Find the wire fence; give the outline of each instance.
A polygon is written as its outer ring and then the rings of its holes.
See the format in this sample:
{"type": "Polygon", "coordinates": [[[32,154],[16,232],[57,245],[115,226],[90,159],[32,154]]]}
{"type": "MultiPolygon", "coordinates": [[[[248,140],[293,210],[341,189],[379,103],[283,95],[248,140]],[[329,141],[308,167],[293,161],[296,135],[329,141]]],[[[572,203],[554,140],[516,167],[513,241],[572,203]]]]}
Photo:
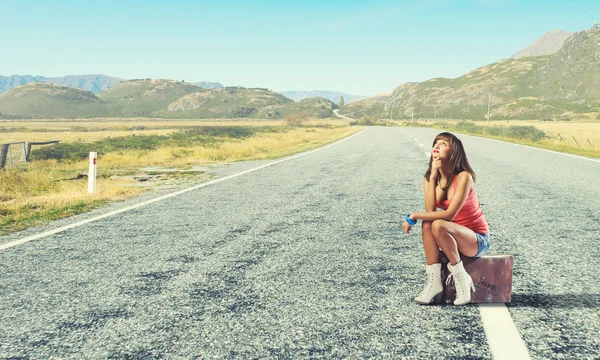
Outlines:
{"type": "Polygon", "coordinates": [[[58,139],[53,141],[41,142],[17,142],[4,144],[0,144],[0,170],[6,168],[11,168],[21,164],[26,164],[29,160],[30,153],[33,145],[45,145],[59,143],[58,139]]]}
{"type": "Polygon", "coordinates": [[[579,148],[590,148],[595,151],[598,149],[600,149],[600,145],[594,144],[586,137],[577,139],[575,136],[565,136],[563,137],[560,133],[556,132],[556,136],[552,133],[550,131],[546,131],[546,133],[551,137],[549,138],[557,139],[562,142],[563,141],[568,142],[566,143],[571,143],[571,139],[579,148]]]}

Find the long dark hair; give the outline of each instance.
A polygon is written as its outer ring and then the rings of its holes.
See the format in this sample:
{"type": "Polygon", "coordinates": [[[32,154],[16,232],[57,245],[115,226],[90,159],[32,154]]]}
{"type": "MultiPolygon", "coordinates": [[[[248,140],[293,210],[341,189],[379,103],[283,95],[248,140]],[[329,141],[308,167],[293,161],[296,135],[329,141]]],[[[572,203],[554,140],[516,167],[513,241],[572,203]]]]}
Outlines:
{"type": "MultiPolygon", "coordinates": [[[[433,141],[432,148],[438,140],[444,140],[448,142],[451,149],[450,166],[452,174],[456,175],[463,171],[468,171],[472,175],[474,182],[476,178],[475,172],[472,169],[467,158],[462,142],[454,134],[447,132],[442,132],[435,137],[433,141]]],[[[424,176],[428,181],[431,174],[431,167],[433,159],[433,152],[430,157],[428,168],[424,176]]]]}

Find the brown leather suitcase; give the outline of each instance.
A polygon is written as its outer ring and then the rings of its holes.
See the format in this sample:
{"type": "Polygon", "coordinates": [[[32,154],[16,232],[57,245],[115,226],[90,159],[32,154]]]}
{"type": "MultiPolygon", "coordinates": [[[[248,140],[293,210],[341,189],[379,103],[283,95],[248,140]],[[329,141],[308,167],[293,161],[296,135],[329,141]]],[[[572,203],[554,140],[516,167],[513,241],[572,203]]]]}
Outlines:
{"type": "MultiPolygon", "coordinates": [[[[464,268],[471,277],[476,290],[472,295],[471,303],[509,303],[511,300],[512,284],[513,255],[485,255],[479,258],[473,258],[461,256],[464,268]]],[[[442,266],[441,276],[444,289],[444,297],[446,303],[452,303],[456,296],[454,281],[446,286],[446,279],[450,273],[447,268],[448,260],[445,254],[440,251],[442,266]]]]}

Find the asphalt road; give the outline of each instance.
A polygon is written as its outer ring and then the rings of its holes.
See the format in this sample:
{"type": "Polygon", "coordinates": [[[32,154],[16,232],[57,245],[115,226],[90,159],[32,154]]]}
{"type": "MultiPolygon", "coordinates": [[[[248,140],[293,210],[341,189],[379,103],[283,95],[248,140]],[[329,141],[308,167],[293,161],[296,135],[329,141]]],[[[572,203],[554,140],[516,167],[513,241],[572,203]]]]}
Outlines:
{"type": "MultiPolygon", "coordinates": [[[[437,131],[408,128],[371,128],[339,144],[171,198],[1,251],[0,256],[0,358],[404,358],[409,359],[492,358],[477,306],[417,306],[411,299],[422,290],[425,274],[419,230],[408,236],[400,232],[402,214],[422,209],[422,177],[427,165],[426,154],[437,131]]],[[[477,177],[478,194],[492,231],[492,253],[514,254],[513,299],[508,309],[533,359],[600,357],[600,212],[596,204],[600,198],[600,162],[468,136],[461,136],[477,177]]],[[[32,230],[0,239],[1,244],[32,233],[32,230]]],[[[253,164],[233,164],[228,171],[246,168],[253,164]]]]}

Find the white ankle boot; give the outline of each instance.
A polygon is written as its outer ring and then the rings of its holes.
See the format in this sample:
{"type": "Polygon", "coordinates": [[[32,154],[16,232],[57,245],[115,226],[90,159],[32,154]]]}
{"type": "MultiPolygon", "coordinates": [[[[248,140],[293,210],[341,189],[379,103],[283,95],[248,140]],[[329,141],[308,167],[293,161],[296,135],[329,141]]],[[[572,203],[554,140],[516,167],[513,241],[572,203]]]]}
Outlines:
{"type": "Polygon", "coordinates": [[[426,305],[431,304],[438,304],[442,302],[443,294],[443,288],[441,280],[441,263],[436,263],[431,265],[427,265],[426,269],[427,275],[427,282],[425,288],[421,294],[413,300],[418,304],[426,305]]]}
{"type": "Polygon", "coordinates": [[[453,266],[449,262],[447,266],[450,272],[450,274],[447,279],[446,284],[450,283],[452,276],[454,280],[456,291],[456,298],[453,305],[463,305],[469,303],[471,300],[471,290],[475,292],[475,287],[472,280],[471,276],[465,271],[462,261],[453,266]]]}

